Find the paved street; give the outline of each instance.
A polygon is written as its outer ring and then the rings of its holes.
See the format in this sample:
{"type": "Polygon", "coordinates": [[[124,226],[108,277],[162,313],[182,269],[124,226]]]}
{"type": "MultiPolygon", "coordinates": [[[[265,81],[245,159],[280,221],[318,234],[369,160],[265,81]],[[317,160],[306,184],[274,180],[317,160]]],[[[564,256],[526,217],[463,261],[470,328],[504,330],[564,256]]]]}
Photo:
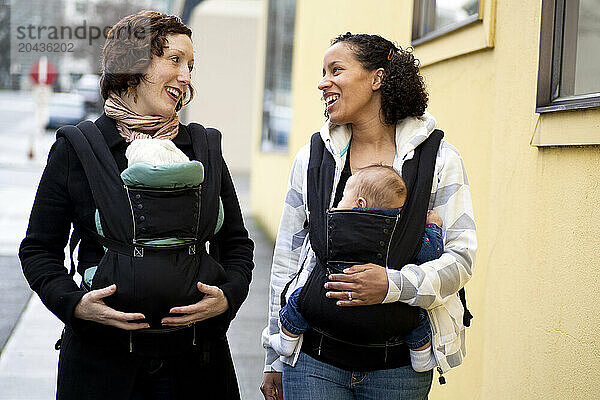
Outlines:
{"type": "MultiPolygon", "coordinates": [[[[53,133],[39,133],[33,138],[28,134],[33,130],[32,99],[26,95],[0,91],[0,135],[2,142],[0,149],[0,277],[0,395],[0,400],[6,399],[15,400],[22,399],[33,400],[54,398],[56,375],[57,353],[53,348],[62,328],[60,321],[45,309],[37,296],[32,295],[23,276],[16,256],[18,245],[25,233],[28,217],[47,152],[53,140],[53,133]],[[34,159],[28,159],[28,153],[33,147],[34,159]]],[[[256,245],[255,259],[256,265],[249,296],[229,330],[230,343],[243,400],[258,400],[263,398],[258,389],[262,376],[263,353],[260,341],[261,330],[265,326],[270,264],[273,244],[265,237],[249,214],[249,181],[247,175],[234,176],[247,227],[256,245]]]]}

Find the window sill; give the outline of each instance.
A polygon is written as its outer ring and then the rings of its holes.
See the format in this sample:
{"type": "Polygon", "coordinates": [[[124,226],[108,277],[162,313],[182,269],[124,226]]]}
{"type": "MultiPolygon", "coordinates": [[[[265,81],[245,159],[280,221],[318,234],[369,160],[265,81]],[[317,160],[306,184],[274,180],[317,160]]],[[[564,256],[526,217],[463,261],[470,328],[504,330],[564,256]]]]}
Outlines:
{"type": "Polygon", "coordinates": [[[415,57],[420,60],[420,66],[424,67],[432,64],[459,56],[494,47],[495,29],[496,0],[480,0],[480,8],[479,17],[449,32],[432,33],[429,37],[425,37],[418,39],[413,42],[415,57]]]}
{"type": "Polygon", "coordinates": [[[536,113],[546,113],[550,112],[583,109],[600,107],[600,93],[592,93],[590,94],[566,97],[562,97],[546,105],[541,105],[536,108],[536,113]]]}
{"type": "Polygon", "coordinates": [[[530,144],[535,147],[564,146],[600,145],[600,108],[583,109],[551,112],[536,115],[532,138],[530,144]]]}

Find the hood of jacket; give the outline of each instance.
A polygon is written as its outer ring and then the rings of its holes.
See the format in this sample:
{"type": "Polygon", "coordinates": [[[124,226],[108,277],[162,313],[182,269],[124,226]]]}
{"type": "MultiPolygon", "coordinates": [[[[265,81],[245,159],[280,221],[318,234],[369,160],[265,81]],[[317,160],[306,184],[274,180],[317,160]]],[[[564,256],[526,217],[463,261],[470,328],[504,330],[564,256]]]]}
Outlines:
{"type": "MultiPolygon", "coordinates": [[[[404,161],[412,158],[415,148],[426,140],[436,127],[436,120],[430,113],[426,112],[421,117],[408,117],[398,122],[396,126],[395,133],[396,155],[393,167],[399,170],[404,161]]],[[[342,161],[349,147],[352,134],[351,124],[341,125],[331,124],[328,119],[320,130],[320,134],[328,150],[333,156],[337,163],[342,161]]]]}

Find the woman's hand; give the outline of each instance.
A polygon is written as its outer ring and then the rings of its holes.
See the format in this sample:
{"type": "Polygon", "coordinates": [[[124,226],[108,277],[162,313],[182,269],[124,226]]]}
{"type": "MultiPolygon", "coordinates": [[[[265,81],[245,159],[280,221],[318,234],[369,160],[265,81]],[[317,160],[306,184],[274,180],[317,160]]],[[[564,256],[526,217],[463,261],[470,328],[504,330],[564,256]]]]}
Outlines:
{"type": "Polygon", "coordinates": [[[261,384],[260,389],[263,395],[265,400],[283,400],[282,377],[282,372],[267,372],[263,374],[263,380],[261,384]]]}
{"type": "Polygon", "coordinates": [[[115,327],[126,330],[135,330],[149,328],[149,324],[144,322],[135,323],[130,321],[144,320],[145,316],[140,313],[126,313],[118,311],[106,305],[102,299],[115,293],[116,289],[116,285],[112,285],[101,289],[93,290],[85,294],[76,306],[74,312],[74,316],[81,319],[88,320],[115,327]]]}
{"type": "Polygon", "coordinates": [[[343,274],[331,274],[329,277],[330,281],[325,284],[325,288],[333,290],[326,293],[327,297],[334,299],[339,299],[337,306],[357,306],[379,304],[385,299],[388,289],[388,279],[386,269],[376,264],[363,264],[354,266],[344,269],[343,274]]]}
{"type": "Polygon", "coordinates": [[[439,215],[434,211],[433,210],[429,210],[427,214],[426,220],[426,224],[433,223],[441,227],[443,226],[443,221],[439,215]]]}
{"type": "Polygon", "coordinates": [[[221,289],[215,286],[208,285],[198,282],[197,287],[200,292],[205,293],[205,296],[198,302],[192,305],[171,308],[170,313],[175,314],[182,314],[182,316],[163,318],[161,322],[163,326],[182,326],[187,325],[207,319],[224,313],[229,307],[227,299],[221,289]]]}

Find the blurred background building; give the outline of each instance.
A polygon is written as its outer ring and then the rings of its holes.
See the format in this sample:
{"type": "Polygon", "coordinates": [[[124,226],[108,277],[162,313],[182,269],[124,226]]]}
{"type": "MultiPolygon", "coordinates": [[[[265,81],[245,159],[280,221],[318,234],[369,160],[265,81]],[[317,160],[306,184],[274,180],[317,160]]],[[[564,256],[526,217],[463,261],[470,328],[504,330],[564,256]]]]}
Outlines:
{"type": "Polygon", "coordinates": [[[411,46],[420,62],[430,96],[429,111],[435,116],[448,141],[461,151],[471,185],[479,245],[473,278],[467,286],[467,297],[475,317],[467,336],[467,357],[463,365],[448,374],[445,386],[434,383],[431,399],[596,399],[600,392],[598,311],[600,275],[596,257],[600,242],[594,235],[600,216],[600,51],[600,0],[527,0],[518,2],[490,0],[381,0],[374,2],[355,0],[270,0],[264,14],[268,24],[263,33],[266,52],[262,89],[255,93],[262,107],[262,118],[255,123],[251,174],[252,210],[272,238],[276,235],[291,165],[296,153],[325,122],[317,83],[321,79],[322,57],[331,39],[345,31],[379,33],[404,47],[411,46]]]}
{"type": "Polygon", "coordinates": [[[257,86],[256,74],[263,64],[260,39],[262,39],[261,30],[265,28],[262,20],[264,4],[263,0],[204,0],[197,3],[188,15],[183,17],[193,31],[192,41],[194,46],[195,62],[192,78],[195,94],[194,100],[184,110],[184,121],[198,121],[206,126],[216,127],[223,133],[223,154],[230,170],[234,173],[248,174],[251,167],[251,153],[253,128],[260,118],[257,92],[263,89],[257,86]]]}
{"type": "Polygon", "coordinates": [[[43,55],[58,68],[59,76],[54,85],[55,90],[68,91],[72,89],[76,81],[85,74],[99,74],[104,37],[94,40],[91,45],[84,45],[90,37],[89,28],[93,26],[102,30],[110,26],[124,16],[143,9],[154,9],[169,13],[179,13],[184,0],[27,0],[13,1],[4,0],[0,1],[0,20],[5,22],[0,27],[0,52],[4,51],[0,68],[0,88],[29,89],[32,84],[28,77],[31,65],[43,55]],[[27,49],[17,46],[28,41],[32,44],[77,43],[66,50],[64,46],[52,51],[42,51],[39,46],[34,50],[29,47],[27,49]],[[57,28],[58,35],[63,39],[48,39],[51,28],[57,28]],[[74,31],[80,26],[81,31],[74,31]]]}

